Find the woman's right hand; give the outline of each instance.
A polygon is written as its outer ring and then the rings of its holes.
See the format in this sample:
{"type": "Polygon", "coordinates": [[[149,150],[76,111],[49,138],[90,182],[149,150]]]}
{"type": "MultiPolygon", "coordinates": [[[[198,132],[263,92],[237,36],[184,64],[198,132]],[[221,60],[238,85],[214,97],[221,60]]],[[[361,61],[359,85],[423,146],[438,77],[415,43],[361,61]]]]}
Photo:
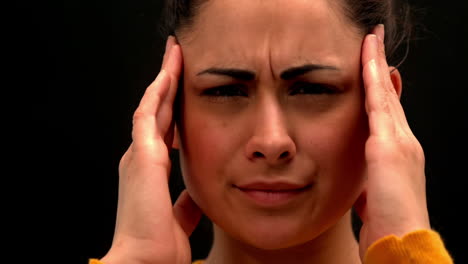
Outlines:
{"type": "Polygon", "coordinates": [[[182,70],[182,58],[181,49],[174,37],[169,36],[161,70],[154,82],[148,87],[133,117],[132,143],[120,161],[119,172],[119,188],[118,205],[115,230],[111,250],[100,260],[106,264],[169,263],[182,263],[186,264],[191,262],[191,252],[188,237],[197,225],[201,215],[201,211],[192,200],[186,191],[182,192],[173,208],[168,186],[168,182],[171,166],[169,154],[174,135],[173,105],[178,85],[178,80],[182,70]]]}

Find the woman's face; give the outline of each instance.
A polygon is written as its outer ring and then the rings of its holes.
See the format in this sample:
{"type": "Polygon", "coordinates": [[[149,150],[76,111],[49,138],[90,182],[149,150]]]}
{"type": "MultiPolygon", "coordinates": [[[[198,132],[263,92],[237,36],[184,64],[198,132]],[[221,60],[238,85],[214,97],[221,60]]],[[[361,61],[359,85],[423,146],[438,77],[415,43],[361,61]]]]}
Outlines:
{"type": "Polygon", "coordinates": [[[325,0],[305,1],[279,1],[226,0],[222,1],[210,1],[201,8],[192,27],[179,40],[183,51],[184,67],[184,89],[182,99],[182,118],[179,127],[181,166],[188,191],[207,216],[226,232],[235,238],[260,248],[273,249],[288,247],[309,241],[337,222],[352,206],[362,189],[364,160],[364,144],[368,133],[360,71],[360,55],[363,36],[343,15],[337,5],[325,0]]]}

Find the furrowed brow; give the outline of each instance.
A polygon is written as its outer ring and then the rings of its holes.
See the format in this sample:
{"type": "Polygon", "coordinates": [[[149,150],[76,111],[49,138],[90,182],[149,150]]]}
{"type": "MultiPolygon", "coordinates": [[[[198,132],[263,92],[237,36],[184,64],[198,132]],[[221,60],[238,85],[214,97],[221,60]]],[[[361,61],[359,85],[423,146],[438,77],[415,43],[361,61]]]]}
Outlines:
{"type": "Polygon", "coordinates": [[[306,64],[304,65],[290,68],[284,71],[280,74],[280,77],[285,80],[289,80],[293,79],[310,72],[322,70],[326,70],[339,71],[340,69],[336,67],[327,65],[311,64],[306,64]]]}
{"type": "MultiPolygon", "coordinates": [[[[248,70],[232,68],[209,68],[202,71],[197,74],[197,76],[208,74],[226,76],[236,79],[244,81],[253,81],[256,77],[256,73],[248,70]]],[[[322,70],[326,70],[339,71],[340,69],[336,67],[327,65],[311,64],[306,64],[304,65],[290,68],[283,71],[280,75],[281,78],[285,80],[289,80],[293,79],[310,72],[322,70]]]]}
{"type": "Polygon", "coordinates": [[[218,75],[231,77],[232,78],[241,80],[246,81],[250,81],[254,80],[256,76],[254,72],[247,70],[231,68],[209,68],[198,73],[197,76],[207,74],[218,75]]]}

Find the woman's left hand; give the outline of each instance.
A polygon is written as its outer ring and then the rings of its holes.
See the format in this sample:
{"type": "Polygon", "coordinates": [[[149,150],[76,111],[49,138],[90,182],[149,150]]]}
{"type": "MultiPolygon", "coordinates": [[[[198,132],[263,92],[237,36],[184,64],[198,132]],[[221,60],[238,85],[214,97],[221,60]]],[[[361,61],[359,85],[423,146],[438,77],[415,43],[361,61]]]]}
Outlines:
{"type": "Polygon", "coordinates": [[[407,122],[404,111],[399,99],[401,92],[401,78],[397,70],[387,64],[384,45],[384,26],[379,25],[369,34],[365,38],[362,49],[363,76],[366,98],[365,103],[368,116],[370,133],[365,147],[367,180],[363,192],[355,204],[355,208],[363,223],[360,233],[360,252],[362,260],[366,251],[371,244],[382,237],[393,234],[401,237],[407,233],[419,229],[430,229],[429,218],[426,199],[425,166],[424,152],[419,142],[412,132],[407,122]]]}

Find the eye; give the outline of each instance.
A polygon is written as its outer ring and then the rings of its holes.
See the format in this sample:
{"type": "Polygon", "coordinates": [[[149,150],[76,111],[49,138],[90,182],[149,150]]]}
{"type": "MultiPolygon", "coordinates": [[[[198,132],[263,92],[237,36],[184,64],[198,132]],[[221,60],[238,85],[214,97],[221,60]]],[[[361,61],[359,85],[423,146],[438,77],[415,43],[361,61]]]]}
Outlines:
{"type": "Polygon", "coordinates": [[[301,82],[299,82],[294,84],[290,90],[290,95],[305,94],[311,94],[315,95],[326,94],[332,94],[336,93],[336,91],[330,87],[323,84],[313,83],[301,82]]]}
{"type": "Polygon", "coordinates": [[[221,86],[205,90],[202,95],[217,97],[235,97],[240,96],[245,97],[249,95],[246,93],[244,88],[240,85],[223,85],[225,86],[221,86]]]}

